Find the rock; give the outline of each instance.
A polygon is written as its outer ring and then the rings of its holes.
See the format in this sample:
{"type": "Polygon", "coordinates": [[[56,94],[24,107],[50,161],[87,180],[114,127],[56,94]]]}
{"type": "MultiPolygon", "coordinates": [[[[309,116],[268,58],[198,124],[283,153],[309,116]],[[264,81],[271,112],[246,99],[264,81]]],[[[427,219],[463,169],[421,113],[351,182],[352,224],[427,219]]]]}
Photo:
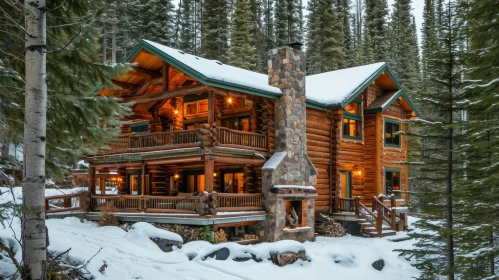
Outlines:
{"type": "Polygon", "coordinates": [[[275,253],[271,253],[270,258],[273,263],[281,267],[287,265],[295,263],[296,261],[300,259],[304,261],[307,261],[307,257],[305,251],[300,251],[297,253],[289,252],[275,253]]]}
{"type": "Polygon", "coordinates": [[[207,258],[214,258],[217,260],[227,260],[230,254],[230,250],[228,248],[224,247],[221,248],[205,256],[203,259],[204,260],[207,258]]]}
{"type": "Polygon", "coordinates": [[[380,259],[372,263],[372,267],[377,270],[380,271],[382,270],[385,265],[384,260],[382,259],[380,259]]]}
{"type": "Polygon", "coordinates": [[[243,262],[251,260],[254,260],[256,262],[260,262],[263,260],[260,258],[256,257],[256,255],[251,253],[248,253],[252,256],[251,257],[247,256],[249,257],[237,257],[232,260],[238,262],[243,262]]]}
{"type": "Polygon", "coordinates": [[[188,257],[189,261],[190,261],[197,257],[197,253],[194,252],[190,252],[185,255],[188,257]]]}
{"type": "Polygon", "coordinates": [[[157,244],[157,245],[162,251],[166,252],[170,252],[173,250],[173,246],[176,246],[177,248],[181,248],[183,244],[181,242],[177,241],[164,239],[163,238],[159,238],[155,237],[157,238],[150,238],[153,242],[157,244]]]}

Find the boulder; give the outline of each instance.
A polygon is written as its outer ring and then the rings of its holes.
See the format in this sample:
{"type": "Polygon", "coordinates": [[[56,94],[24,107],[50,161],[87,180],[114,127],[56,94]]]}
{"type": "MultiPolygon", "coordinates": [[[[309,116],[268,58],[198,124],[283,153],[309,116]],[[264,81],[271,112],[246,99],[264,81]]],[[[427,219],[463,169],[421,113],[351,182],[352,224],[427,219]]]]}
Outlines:
{"type": "Polygon", "coordinates": [[[380,259],[372,263],[372,267],[377,270],[380,271],[382,270],[385,265],[384,260],[382,259],[380,259]]]}
{"type": "Polygon", "coordinates": [[[228,248],[224,247],[214,251],[209,254],[208,254],[202,259],[204,260],[208,258],[214,258],[217,260],[226,260],[228,259],[230,255],[230,251],[228,248]]]}
{"type": "Polygon", "coordinates": [[[298,253],[290,252],[271,253],[270,256],[270,260],[276,265],[280,266],[280,267],[291,264],[295,263],[298,260],[308,261],[305,251],[298,251],[298,253]]]}
{"type": "Polygon", "coordinates": [[[153,238],[149,238],[164,252],[170,252],[173,250],[173,246],[176,246],[177,248],[181,248],[183,244],[181,242],[173,240],[164,239],[164,238],[155,237],[153,238]]]}

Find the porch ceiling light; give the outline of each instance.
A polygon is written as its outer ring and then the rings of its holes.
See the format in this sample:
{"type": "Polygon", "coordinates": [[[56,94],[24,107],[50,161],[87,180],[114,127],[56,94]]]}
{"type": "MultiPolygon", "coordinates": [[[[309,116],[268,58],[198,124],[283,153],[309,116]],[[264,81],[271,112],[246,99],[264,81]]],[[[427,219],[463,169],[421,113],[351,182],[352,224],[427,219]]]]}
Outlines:
{"type": "Polygon", "coordinates": [[[175,173],[174,176],[175,179],[178,179],[179,178],[179,174],[175,173]]]}
{"type": "Polygon", "coordinates": [[[230,96],[227,100],[227,101],[230,105],[232,103],[232,99],[230,96]]]}
{"type": "Polygon", "coordinates": [[[178,110],[175,110],[174,113],[176,116],[178,114],[178,110]]]}

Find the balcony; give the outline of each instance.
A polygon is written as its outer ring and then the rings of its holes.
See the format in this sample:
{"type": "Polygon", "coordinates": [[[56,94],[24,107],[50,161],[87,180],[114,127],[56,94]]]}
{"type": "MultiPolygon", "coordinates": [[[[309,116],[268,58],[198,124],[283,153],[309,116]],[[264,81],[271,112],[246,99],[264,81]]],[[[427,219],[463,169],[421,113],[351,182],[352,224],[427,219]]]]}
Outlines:
{"type": "Polygon", "coordinates": [[[204,137],[209,137],[214,140],[211,145],[215,146],[228,147],[259,151],[268,151],[267,137],[260,134],[229,129],[224,127],[218,127],[213,131],[217,131],[215,135],[208,135],[200,129],[175,131],[170,131],[146,133],[134,133],[120,136],[113,139],[108,143],[109,149],[99,151],[99,155],[105,155],[154,151],[178,149],[184,148],[199,147],[204,137]]]}

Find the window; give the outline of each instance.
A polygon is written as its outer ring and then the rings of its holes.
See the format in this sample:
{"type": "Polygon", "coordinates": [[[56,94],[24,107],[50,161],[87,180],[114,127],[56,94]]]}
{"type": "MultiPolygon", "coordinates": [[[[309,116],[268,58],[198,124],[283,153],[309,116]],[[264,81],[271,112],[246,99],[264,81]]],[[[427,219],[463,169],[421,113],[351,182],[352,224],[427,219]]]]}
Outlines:
{"type": "Polygon", "coordinates": [[[349,138],[360,139],[362,136],[362,121],[361,108],[361,104],[355,101],[351,101],[348,105],[345,106],[345,111],[343,114],[343,137],[349,138]]]}
{"type": "Polygon", "coordinates": [[[205,181],[205,177],[204,173],[199,173],[203,171],[198,171],[200,172],[195,172],[198,174],[190,174],[186,176],[185,177],[185,187],[184,191],[188,192],[186,193],[202,192],[204,191],[205,181]]]}
{"type": "Polygon", "coordinates": [[[135,133],[144,132],[148,132],[148,122],[142,122],[140,123],[132,124],[131,127],[131,132],[137,132],[135,133]]]}
{"type": "Polygon", "coordinates": [[[249,132],[250,128],[249,123],[249,117],[241,117],[239,118],[232,118],[224,119],[222,123],[222,126],[227,128],[242,131],[249,132]]]}
{"type": "Polygon", "coordinates": [[[385,172],[385,194],[388,195],[394,194],[396,198],[401,198],[401,188],[400,181],[401,183],[400,174],[400,170],[395,170],[387,169],[385,172]]]}
{"type": "Polygon", "coordinates": [[[242,173],[224,173],[223,176],[223,192],[232,193],[244,193],[244,183],[243,176],[244,178],[244,173],[240,172],[242,173]]]}
{"type": "Polygon", "coordinates": [[[230,97],[228,98],[227,98],[223,105],[223,109],[227,110],[228,109],[233,109],[247,107],[249,108],[253,106],[253,102],[252,101],[247,99],[235,98],[230,97]]]}
{"type": "Polygon", "coordinates": [[[207,113],[208,111],[208,100],[206,99],[202,100],[184,103],[184,115],[192,115],[196,114],[207,113]]]}
{"type": "Polygon", "coordinates": [[[400,147],[400,138],[401,136],[396,133],[400,131],[400,123],[394,121],[386,120],[385,123],[385,144],[388,146],[393,146],[400,147]]]}

